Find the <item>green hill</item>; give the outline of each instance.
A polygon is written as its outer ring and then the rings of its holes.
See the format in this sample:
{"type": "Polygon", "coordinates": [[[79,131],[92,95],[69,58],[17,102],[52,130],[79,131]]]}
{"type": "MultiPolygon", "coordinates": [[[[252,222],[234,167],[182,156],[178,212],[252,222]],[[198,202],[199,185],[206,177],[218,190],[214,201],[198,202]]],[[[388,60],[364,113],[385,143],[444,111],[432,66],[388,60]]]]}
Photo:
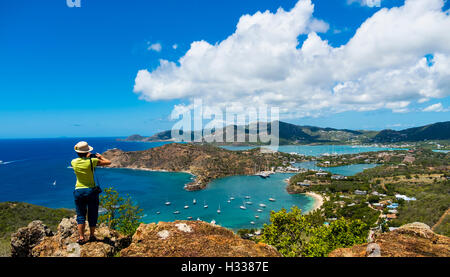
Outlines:
{"type": "MultiPolygon", "coordinates": [[[[450,140],[450,121],[431,124],[424,126],[397,131],[389,129],[378,131],[354,130],[344,129],[324,128],[312,126],[302,126],[279,121],[279,138],[280,144],[298,144],[321,143],[347,143],[351,142],[368,143],[414,142],[429,140],[450,140]]],[[[204,135],[210,133],[223,136],[223,141],[225,141],[225,130],[234,130],[234,141],[237,142],[238,130],[244,130],[245,142],[240,144],[248,144],[249,140],[248,137],[251,132],[259,134],[260,130],[260,124],[253,123],[245,126],[230,125],[220,130],[203,130],[204,135]]],[[[150,137],[143,137],[139,135],[133,135],[124,140],[129,141],[163,141],[172,140],[171,130],[167,130],[156,134],[150,137]]],[[[267,124],[267,128],[270,135],[273,122],[267,124]]],[[[194,132],[189,131],[189,135],[194,139],[194,132]]],[[[196,131],[200,137],[202,131],[196,131]]],[[[183,130],[179,132],[183,135],[183,130]]]]}
{"type": "Polygon", "coordinates": [[[450,121],[445,122],[441,122],[427,125],[419,127],[411,128],[399,131],[391,130],[390,129],[381,131],[371,140],[374,142],[395,142],[410,141],[439,140],[445,140],[450,139],[450,121]]]}
{"type": "Polygon", "coordinates": [[[74,216],[75,212],[67,209],[55,209],[19,202],[0,202],[0,256],[10,256],[10,237],[12,233],[16,232],[19,228],[27,226],[32,220],[40,220],[53,231],[55,231],[62,218],[74,216]]]}

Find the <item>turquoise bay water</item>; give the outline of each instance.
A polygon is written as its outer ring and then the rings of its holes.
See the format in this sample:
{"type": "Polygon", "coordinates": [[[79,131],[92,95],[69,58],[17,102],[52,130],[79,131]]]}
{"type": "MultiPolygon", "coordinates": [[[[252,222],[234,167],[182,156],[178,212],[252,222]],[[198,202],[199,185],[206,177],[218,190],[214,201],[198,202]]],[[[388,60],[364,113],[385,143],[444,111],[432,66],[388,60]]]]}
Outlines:
{"type": "Polygon", "coordinates": [[[316,170],[321,170],[330,172],[334,174],[337,174],[345,176],[352,176],[366,169],[372,168],[378,166],[378,164],[356,164],[334,167],[321,167],[316,165],[316,161],[311,161],[307,162],[295,163],[294,166],[300,168],[316,170]]]}
{"type": "Polygon", "coordinates": [[[283,208],[289,209],[294,205],[298,206],[306,212],[311,209],[314,202],[313,198],[303,195],[291,195],[286,192],[286,184],[283,180],[288,178],[294,174],[276,174],[266,179],[256,176],[235,176],[218,179],[210,183],[206,189],[200,191],[188,192],[183,189],[184,184],[191,181],[192,176],[185,173],[154,172],[123,169],[103,169],[101,175],[104,185],[111,184],[121,193],[129,193],[144,211],[143,221],[147,223],[151,222],[181,220],[185,220],[189,217],[209,222],[215,220],[216,224],[233,229],[262,227],[263,223],[268,223],[271,209],[277,211],[283,208]],[[245,204],[246,210],[239,209],[244,202],[251,201],[252,205],[245,204]],[[258,207],[260,203],[266,204],[266,208],[258,207]],[[172,205],[166,206],[165,201],[170,201],[172,205]],[[270,202],[268,198],[274,198],[276,202],[270,202]],[[197,204],[193,205],[193,199],[197,200],[197,204]],[[221,214],[216,213],[220,206],[221,214]],[[208,204],[208,208],[204,208],[204,204],[208,204]],[[173,214],[178,210],[181,214],[173,214]],[[230,197],[236,198],[229,202],[230,197]],[[244,199],[249,195],[251,199],[244,199]],[[254,216],[259,215],[259,220],[254,216]],[[259,208],[263,212],[257,212],[259,208]],[[188,205],[188,209],[183,208],[188,205]]]}
{"type": "MultiPolygon", "coordinates": [[[[366,146],[343,145],[282,145],[277,148],[276,147],[264,146],[266,148],[279,151],[281,152],[290,153],[292,152],[309,156],[319,156],[326,153],[330,154],[334,153],[339,154],[355,154],[365,152],[381,151],[398,150],[407,150],[402,148],[392,148],[384,147],[366,146]]],[[[238,151],[246,150],[256,148],[256,146],[221,146],[221,147],[229,150],[238,151]]]]}
{"type": "MultiPolygon", "coordinates": [[[[255,176],[235,176],[214,180],[205,190],[194,192],[184,191],[183,186],[191,181],[192,176],[185,173],[154,172],[123,169],[98,169],[97,174],[102,187],[112,186],[123,195],[129,194],[133,200],[144,210],[144,222],[152,222],[185,219],[190,216],[209,222],[214,219],[217,224],[233,229],[257,227],[269,222],[270,209],[277,211],[283,207],[288,209],[295,204],[305,211],[311,209],[314,199],[304,195],[290,195],[285,191],[286,183],[282,181],[293,174],[276,174],[266,179],[255,176]],[[246,205],[246,211],[239,208],[247,194],[254,205],[246,205]],[[257,212],[259,202],[267,205],[261,213],[257,212]],[[236,198],[230,204],[226,201],[232,196],[236,198]],[[208,209],[203,208],[204,201],[209,205],[208,209]],[[173,202],[170,206],[163,205],[167,201],[173,202]],[[275,203],[267,200],[271,197],[276,199],[275,203]],[[172,213],[176,210],[180,210],[179,216],[172,213]],[[220,204],[221,214],[216,214],[220,204]],[[191,204],[195,197],[197,205],[191,204]],[[184,205],[189,205],[189,209],[184,209],[184,205]],[[259,220],[254,216],[259,215],[259,220]],[[254,225],[249,223],[255,221],[254,225]]],[[[79,140],[86,140],[95,148],[94,152],[102,152],[112,148],[118,148],[127,151],[143,150],[165,144],[161,142],[151,143],[118,141],[114,138],[64,138],[62,139],[34,139],[0,140],[0,160],[5,161],[0,166],[0,201],[20,201],[52,208],[74,208],[73,191],[76,179],[72,169],[68,168],[71,160],[76,157],[73,147],[79,140]]],[[[318,154],[330,152],[330,146],[295,146],[318,154]]],[[[347,173],[355,173],[362,168],[356,166],[347,173]]],[[[280,147],[286,152],[293,152],[293,149],[280,147]]],[[[367,152],[367,147],[359,149],[367,152]]]]}
{"type": "Polygon", "coordinates": [[[444,153],[449,153],[450,151],[450,150],[432,150],[433,152],[444,153]]]}

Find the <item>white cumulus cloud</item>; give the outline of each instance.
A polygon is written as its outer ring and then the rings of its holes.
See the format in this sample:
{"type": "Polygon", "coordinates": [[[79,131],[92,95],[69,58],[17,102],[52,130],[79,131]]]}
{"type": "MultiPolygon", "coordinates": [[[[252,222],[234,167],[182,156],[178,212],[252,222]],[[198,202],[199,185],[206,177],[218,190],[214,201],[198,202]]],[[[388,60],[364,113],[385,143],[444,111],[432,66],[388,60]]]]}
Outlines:
{"type": "Polygon", "coordinates": [[[442,104],[443,103],[436,103],[438,104],[434,104],[427,107],[422,110],[425,112],[444,112],[449,110],[450,109],[445,109],[442,104]]]}
{"type": "Polygon", "coordinates": [[[347,0],[347,3],[350,4],[357,2],[358,3],[362,6],[373,7],[380,7],[381,5],[382,0],[347,0]]]}
{"type": "Polygon", "coordinates": [[[155,52],[160,52],[162,49],[162,45],[159,43],[153,43],[155,44],[150,44],[147,49],[148,50],[157,51],[155,52]]]}
{"type": "Polygon", "coordinates": [[[448,11],[442,11],[444,0],[406,0],[404,6],[381,9],[363,23],[346,45],[333,48],[327,41],[322,39],[319,34],[328,30],[329,24],[313,17],[314,6],[310,0],[301,0],[289,11],[279,8],[274,14],[268,11],[242,16],[237,24],[235,32],[223,41],[213,44],[203,41],[192,42],[190,48],[177,63],[161,59],[159,67],[151,72],[145,69],[138,71],[135,81],[134,92],[147,101],[182,99],[191,103],[194,98],[202,98],[204,104],[216,107],[232,107],[237,111],[244,111],[251,106],[265,105],[279,107],[282,116],[297,117],[310,116],[347,111],[364,111],[380,109],[390,109],[395,112],[408,112],[411,103],[450,96],[450,17],[448,11]],[[301,35],[307,35],[306,41],[301,42],[297,39],[301,35]]]}

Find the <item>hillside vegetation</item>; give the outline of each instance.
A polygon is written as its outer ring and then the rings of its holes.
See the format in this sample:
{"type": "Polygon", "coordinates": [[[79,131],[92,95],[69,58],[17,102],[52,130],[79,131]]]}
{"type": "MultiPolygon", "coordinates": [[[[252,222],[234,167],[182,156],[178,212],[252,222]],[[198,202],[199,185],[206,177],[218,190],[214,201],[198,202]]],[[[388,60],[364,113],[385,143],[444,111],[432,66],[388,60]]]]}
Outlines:
{"type": "Polygon", "coordinates": [[[16,232],[19,228],[27,226],[32,220],[40,220],[49,227],[52,231],[56,231],[58,225],[62,218],[74,216],[75,212],[67,209],[53,209],[21,202],[2,202],[0,205],[0,256],[10,256],[10,237],[12,233],[16,232]]]}

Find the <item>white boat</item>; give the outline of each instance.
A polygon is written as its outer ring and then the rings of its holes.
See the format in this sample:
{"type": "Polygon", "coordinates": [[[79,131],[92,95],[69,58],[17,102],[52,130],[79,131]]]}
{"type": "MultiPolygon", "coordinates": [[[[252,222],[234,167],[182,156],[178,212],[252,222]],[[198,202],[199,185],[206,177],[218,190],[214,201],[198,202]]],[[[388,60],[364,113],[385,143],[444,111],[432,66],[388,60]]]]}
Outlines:
{"type": "Polygon", "coordinates": [[[167,206],[172,204],[170,203],[172,202],[167,201],[166,203],[165,201],[165,205],[167,205],[167,206]]]}
{"type": "Polygon", "coordinates": [[[257,212],[263,212],[263,210],[259,209],[258,208],[257,212]]]}
{"type": "Polygon", "coordinates": [[[260,175],[260,177],[265,179],[269,177],[269,174],[268,174],[264,172],[257,174],[259,177],[260,175]]]}
{"type": "Polygon", "coordinates": [[[157,211],[156,214],[160,214],[160,211],[157,211]]]}
{"type": "Polygon", "coordinates": [[[231,200],[226,201],[229,203],[231,203],[231,200]]]}
{"type": "Polygon", "coordinates": [[[189,220],[192,220],[193,218],[194,217],[190,216],[186,218],[189,220]]]}
{"type": "Polygon", "coordinates": [[[250,199],[252,197],[248,196],[245,196],[245,199],[250,199]]]}
{"type": "Polygon", "coordinates": [[[230,200],[234,200],[235,198],[234,197],[230,197],[230,200]]]}
{"type": "Polygon", "coordinates": [[[253,221],[249,222],[253,225],[256,223],[253,221]]]}
{"type": "Polygon", "coordinates": [[[259,204],[259,206],[265,208],[267,206],[264,204],[259,204]]]}
{"type": "Polygon", "coordinates": [[[250,201],[245,202],[246,204],[250,205],[254,204],[250,201]]]}
{"type": "Polygon", "coordinates": [[[190,206],[186,205],[185,204],[184,209],[188,209],[189,207],[190,206]]]}
{"type": "Polygon", "coordinates": [[[242,203],[244,204],[240,206],[240,209],[246,210],[248,208],[245,207],[245,203],[242,203]]]}
{"type": "Polygon", "coordinates": [[[258,220],[259,216],[260,215],[255,215],[255,219],[256,217],[258,220]]]}
{"type": "Polygon", "coordinates": [[[208,206],[204,201],[204,208],[208,208],[208,206]]]}
{"type": "Polygon", "coordinates": [[[0,164],[3,164],[3,162],[4,161],[0,160],[0,164]]]}
{"type": "Polygon", "coordinates": [[[212,219],[211,224],[215,225],[216,221],[214,219],[213,221],[212,219]]]}
{"type": "Polygon", "coordinates": [[[172,213],[176,214],[180,214],[180,211],[175,211],[172,213]]]}
{"type": "Polygon", "coordinates": [[[53,183],[53,186],[56,186],[56,179],[53,183]]]}
{"type": "Polygon", "coordinates": [[[273,202],[277,201],[273,198],[269,198],[269,201],[273,202]]]}
{"type": "Polygon", "coordinates": [[[219,214],[221,213],[220,206],[219,204],[219,207],[217,211],[218,215],[219,214]]]}
{"type": "Polygon", "coordinates": [[[193,199],[193,204],[195,205],[197,203],[196,199],[193,199]]]}

